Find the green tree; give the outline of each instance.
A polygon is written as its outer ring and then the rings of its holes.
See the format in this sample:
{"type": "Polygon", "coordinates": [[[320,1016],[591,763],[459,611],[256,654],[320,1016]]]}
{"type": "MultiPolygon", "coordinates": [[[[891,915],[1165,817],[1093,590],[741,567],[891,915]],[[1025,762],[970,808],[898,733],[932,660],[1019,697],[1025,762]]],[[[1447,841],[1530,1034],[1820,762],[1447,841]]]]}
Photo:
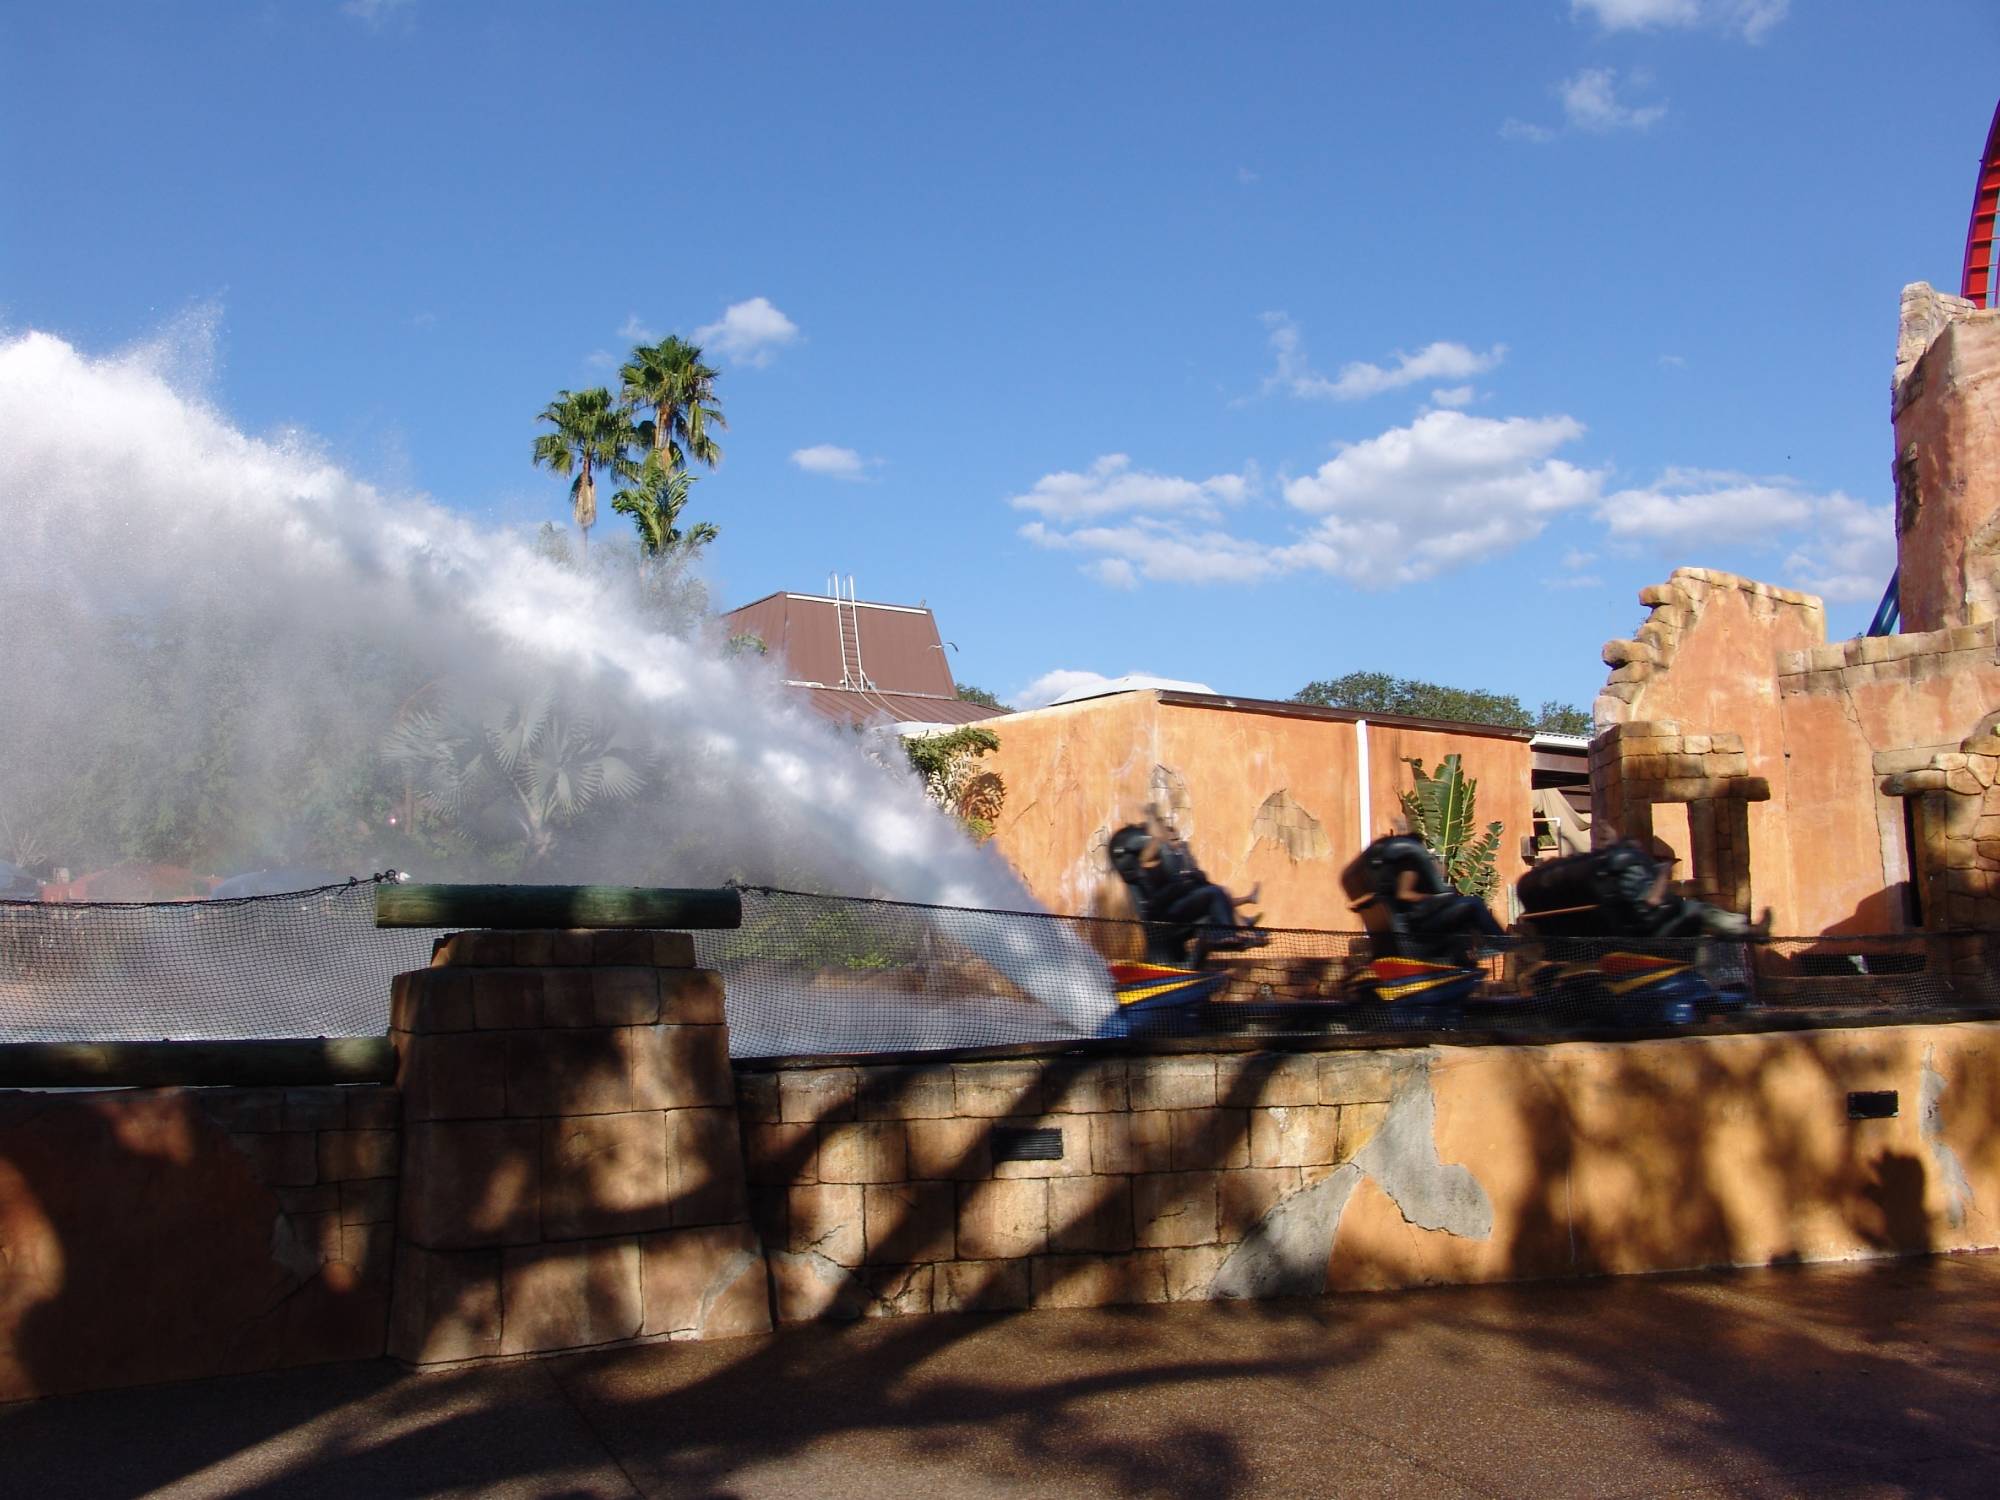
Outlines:
{"type": "Polygon", "coordinates": [[[719,535],[719,529],[711,522],[692,522],[683,532],[679,522],[695,477],[680,469],[665,466],[657,449],[647,455],[632,488],[620,490],[613,495],[612,510],[633,520],[643,558],[649,563],[671,558],[678,553],[691,555],[719,535]]]}
{"type": "Polygon", "coordinates": [[[1374,714],[1393,714],[1465,723],[1582,734],[1590,733],[1590,717],[1584,710],[1552,700],[1544,702],[1538,714],[1531,714],[1516,696],[1447,686],[1423,680],[1402,678],[1380,672],[1356,671],[1334,679],[1313,681],[1294,694],[1291,701],[1374,714]]]}
{"type": "Polygon", "coordinates": [[[654,414],[636,427],[639,442],[664,459],[663,467],[673,470],[685,469],[691,460],[713,469],[723,456],[709,429],[726,429],[727,423],[712,387],[719,372],[703,363],[701,348],[672,334],[656,344],[638,346],[620,371],[621,393],[628,406],[649,408],[654,414]]]}
{"type": "Polygon", "coordinates": [[[1496,857],[1504,824],[1498,820],[1489,823],[1483,836],[1473,837],[1477,782],[1463,774],[1461,757],[1455,753],[1446,755],[1433,773],[1427,773],[1420,758],[1406,757],[1416,784],[1399,796],[1411,832],[1438,858],[1448,880],[1463,893],[1489,900],[1497,884],[1496,857]]]}
{"type": "Polygon", "coordinates": [[[959,683],[956,687],[956,696],[958,700],[972,703],[1004,712],[1014,712],[1012,706],[1003,703],[991,692],[975,686],[959,683]]]}
{"type": "Polygon", "coordinates": [[[1533,728],[1542,732],[1589,736],[1593,733],[1593,721],[1590,712],[1576,706],[1553,700],[1543,701],[1533,728]]]}
{"type": "Polygon", "coordinates": [[[406,709],[382,744],[382,759],[402,772],[422,808],[470,845],[496,844],[491,826],[503,827],[512,858],[524,874],[547,859],[564,829],[594,810],[637,798],[649,781],[645,757],[618,742],[615,732],[568,706],[558,694],[546,690],[528,701],[503,703],[481,723],[426,704],[406,709]]]}
{"type": "Polygon", "coordinates": [[[595,476],[599,470],[624,478],[635,478],[638,472],[630,457],[630,449],[640,440],[627,409],[615,401],[607,388],[597,387],[573,393],[565,388],[536,418],[551,425],[553,430],[536,436],[532,452],[532,463],[560,475],[575,474],[570,491],[574,516],[587,554],[589,529],[595,524],[597,513],[595,476]]]}

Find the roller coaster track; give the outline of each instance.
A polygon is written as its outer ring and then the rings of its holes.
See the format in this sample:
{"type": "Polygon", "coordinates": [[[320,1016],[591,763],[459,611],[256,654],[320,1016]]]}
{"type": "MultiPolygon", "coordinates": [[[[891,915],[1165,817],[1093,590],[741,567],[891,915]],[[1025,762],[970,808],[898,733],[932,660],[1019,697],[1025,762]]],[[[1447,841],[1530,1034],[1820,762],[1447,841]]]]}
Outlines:
{"type": "Polygon", "coordinates": [[[1980,307],[2000,305],[1995,264],[1996,209],[2000,209],[2000,108],[1996,111],[1984,150],[1969,224],[1960,294],[1980,307]]]}

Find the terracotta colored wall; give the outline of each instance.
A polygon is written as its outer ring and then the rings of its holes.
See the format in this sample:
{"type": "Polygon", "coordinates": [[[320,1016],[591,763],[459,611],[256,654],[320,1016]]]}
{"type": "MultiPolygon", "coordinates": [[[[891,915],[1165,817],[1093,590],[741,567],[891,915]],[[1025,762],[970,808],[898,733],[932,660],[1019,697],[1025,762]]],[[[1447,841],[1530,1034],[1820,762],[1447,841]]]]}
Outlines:
{"type": "Polygon", "coordinates": [[[1356,733],[1352,723],[1161,703],[1155,693],[1117,695],[1008,717],[991,724],[1002,743],[989,761],[1007,783],[1007,796],[995,841],[1038,899],[1059,912],[1084,911],[1103,864],[1095,851],[1114,828],[1140,817],[1148,803],[1180,800],[1176,821],[1210,876],[1236,892],[1262,884],[1261,909],[1270,925],[1344,928],[1353,924],[1337,882],[1340,869],[1369,839],[1387,831],[1411,776],[1400,757],[1421,756],[1428,767],[1455,751],[1479,783],[1478,818],[1504,822],[1498,869],[1508,887],[1521,871],[1519,840],[1530,827],[1530,753],[1525,740],[1369,725],[1371,828],[1360,827],[1356,733]],[[1295,839],[1292,849],[1258,828],[1259,811],[1282,792],[1319,827],[1321,839],[1295,839]]]}
{"type": "Polygon", "coordinates": [[[1232,1298],[1994,1248],[2000,1238],[2000,1025],[1971,1023],[1599,1044],[1165,1056],[899,1067],[816,1067],[737,1075],[751,1193],[781,1321],[1017,1307],[1232,1298]],[[1027,1128],[1054,1132],[1062,1154],[1054,1160],[998,1160],[995,1144],[1027,1128]],[[1849,1120],[1848,1092],[1896,1090],[1895,1119],[1849,1120]]]}
{"type": "Polygon", "coordinates": [[[1896,387],[1895,478],[1899,517],[1900,599],[1904,629],[1921,633],[1996,619],[1996,591],[2000,591],[2000,537],[1984,534],[2000,512],[2000,312],[1955,312],[1931,329],[1929,346],[1896,387]]]}
{"type": "Polygon", "coordinates": [[[395,1091],[381,1087],[0,1093],[0,1400],[380,1355],[384,1347],[395,1214],[399,1108],[395,1091]]]}

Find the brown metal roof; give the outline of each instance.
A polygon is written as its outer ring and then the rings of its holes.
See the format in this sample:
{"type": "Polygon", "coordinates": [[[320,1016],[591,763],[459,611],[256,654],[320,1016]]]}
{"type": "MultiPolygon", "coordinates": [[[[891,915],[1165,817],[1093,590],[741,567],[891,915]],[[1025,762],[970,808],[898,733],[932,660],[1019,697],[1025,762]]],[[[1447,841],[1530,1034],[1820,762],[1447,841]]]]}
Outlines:
{"type": "MultiPolygon", "coordinates": [[[[930,609],[860,601],[855,604],[861,670],[880,694],[917,695],[956,703],[956,688],[935,621],[930,609]]],[[[795,684],[840,689],[843,675],[835,599],[825,596],[777,592],[721,616],[730,634],[756,634],[795,684]]],[[[944,722],[942,713],[904,715],[944,722]]]]}
{"type": "Polygon", "coordinates": [[[923,723],[967,724],[999,716],[1005,712],[967,701],[929,696],[856,691],[819,687],[802,687],[795,690],[804,694],[814,712],[837,722],[854,724],[923,723]]]}

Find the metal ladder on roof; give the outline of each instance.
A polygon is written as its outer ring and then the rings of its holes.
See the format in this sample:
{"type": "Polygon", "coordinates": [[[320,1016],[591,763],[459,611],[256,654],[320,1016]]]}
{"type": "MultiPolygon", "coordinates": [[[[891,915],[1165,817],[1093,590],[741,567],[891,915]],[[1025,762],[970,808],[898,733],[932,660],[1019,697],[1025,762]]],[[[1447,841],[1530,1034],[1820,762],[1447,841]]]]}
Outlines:
{"type": "Polygon", "coordinates": [[[872,690],[876,687],[863,668],[858,613],[853,575],[848,575],[845,584],[846,594],[842,595],[842,581],[836,572],[830,576],[830,594],[834,602],[840,655],[841,673],[840,688],[854,690],[872,690]]]}

